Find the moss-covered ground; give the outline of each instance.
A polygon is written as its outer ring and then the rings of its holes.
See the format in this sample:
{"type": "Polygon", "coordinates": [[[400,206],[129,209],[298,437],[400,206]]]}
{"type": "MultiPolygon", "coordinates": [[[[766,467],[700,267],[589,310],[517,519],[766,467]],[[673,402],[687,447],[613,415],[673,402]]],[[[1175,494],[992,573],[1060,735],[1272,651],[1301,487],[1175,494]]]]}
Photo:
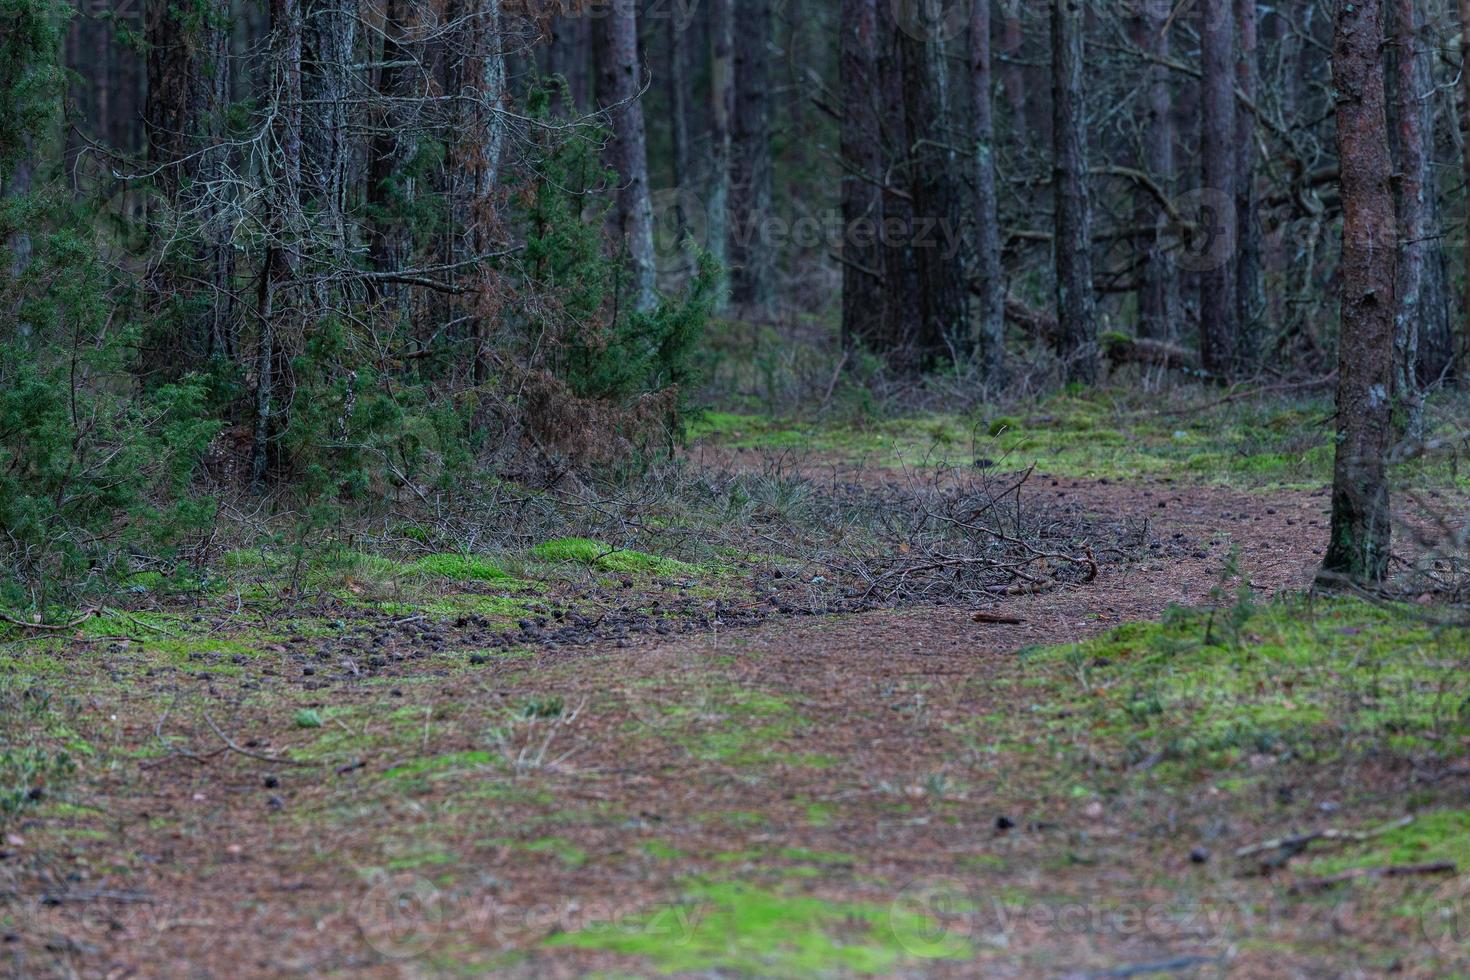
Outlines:
{"type": "MultiPolygon", "coordinates": [[[[1050,396],[1033,404],[976,408],[968,413],[930,413],[891,418],[812,422],[760,413],[709,412],[694,424],[692,435],[708,446],[818,454],[868,466],[978,465],[1009,471],[1036,465],[1040,472],[1061,476],[1121,480],[1159,476],[1183,481],[1244,487],[1317,486],[1331,480],[1334,411],[1330,397],[1260,397],[1220,403],[1222,396],[1205,391],[1171,396],[1107,390],[1050,396]]],[[[1449,462],[1438,461],[1402,467],[1397,476],[1406,483],[1466,486],[1465,477],[1449,462]]],[[[1462,428],[1467,408],[1457,401],[1435,405],[1430,415],[1446,433],[1462,428]]]]}
{"type": "MultiPolygon", "coordinates": [[[[19,975],[99,974],[802,977],[821,976],[1465,975],[1470,959],[1463,918],[1470,899],[1470,633],[1441,608],[1248,590],[1222,557],[1109,566],[1094,584],[995,603],[1023,623],[989,626],[944,606],[822,616],[769,615],[731,624],[697,612],[757,596],[747,579],[781,543],[767,540],[725,557],[617,546],[613,539],[539,536],[512,549],[378,553],[358,547],[301,559],[265,548],[234,553],[210,582],[140,578],[135,599],[46,637],[14,629],[0,643],[0,962],[19,975]]],[[[1227,454],[1229,440],[1192,419],[1132,430],[1119,444],[1081,426],[1064,400],[983,424],[986,440],[1039,432],[1056,469],[1102,466],[1186,479],[1190,452],[1227,454]]],[[[1260,508],[1317,507],[1317,496],[1265,485],[1316,481],[1316,462],[1208,474],[1260,490],[1260,508]]],[[[1240,566],[1310,565],[1313,530],[1298,538],[1244,537],[1240,566]]],[[[709,439],[780,444],[779,429],[713,417],[709,439]]],[[[1185,502],[1198,511],[1241,515],[1240,493],[1203,489],[1185,502]]],[[[1154,535],[1168,541],[1183,510],[1148,499],[1154,535]]],[[[1287,409],[1231,406],[1214,428],[1257,427],[1234,416],[1287,409]]],[[[1269,436],[1257,456],[1289,455],[1269,436]]]]}

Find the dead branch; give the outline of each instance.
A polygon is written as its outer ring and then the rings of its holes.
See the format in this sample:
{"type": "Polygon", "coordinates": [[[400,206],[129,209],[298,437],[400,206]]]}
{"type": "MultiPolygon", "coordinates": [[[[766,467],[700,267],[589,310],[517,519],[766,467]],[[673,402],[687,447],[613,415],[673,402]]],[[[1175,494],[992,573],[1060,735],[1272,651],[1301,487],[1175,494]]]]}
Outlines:
{"type": "Polygon", "coordinates": [[[321,763],[303,760],[298,760],[255,752],[239,745],[227,735],[215,722],[206,711],[203,716],[207,724],[228,749],[244,756],[271,764],[307,767],[319,767],[321,763]]]}
{"type": "Polygon", "coordinates": [[[1442,861],[1415,865],[1397,865],[1356,868],[1326,877],[1310,879],[1293,883],[1287,890],[1294,894],[1308,893],[1322,891],[1343,883],[1365,878],[1399,877],[1421,875],[1455,874],[1458,867],[1452,862],[1442,861]]]}

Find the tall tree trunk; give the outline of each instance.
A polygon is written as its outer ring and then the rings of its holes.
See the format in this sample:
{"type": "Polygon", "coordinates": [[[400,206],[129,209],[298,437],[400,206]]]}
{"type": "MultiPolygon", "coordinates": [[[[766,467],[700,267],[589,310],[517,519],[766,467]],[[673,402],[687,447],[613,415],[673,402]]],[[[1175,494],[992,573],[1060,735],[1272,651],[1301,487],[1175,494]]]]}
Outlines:
{"type": "Polygon", "coordinates": [[[693,199],[692,190],[693,181],[689,119],[690,70],[687,45],[690,39],[690,32],[680,18],[670,13],[664,17],[669,64],[668,89],[670,114],[671,164],[673,185],[679,192],[676,198],[675,232],[680,249],[689,234],[689,217],[685,212],[685,202],[693,199]]]}
{"type": "MultiPolygon", "coordinates": [[[[1461,41],[1461,67],[1459,78],[1461,92],[1460,113],[1461,148],[1463,155],[1463,178],[1470,185],[1470,71],[1465,71],[1465,54],[1470,48],[1465,41],[1470,38],[1470,0],[1457,0],[1457,10],[1461,41]]],[[[1464,287],[1466,291],[1462,299],[1462,310],[1461,338],[1458,347],[1465,348],[1470,347],[1470,245],[1463,249],[1465,261],[1464,287]]],[[[1469,214],[1466,222],[1470,222],[1469,214]]]]}
{"type": "MultiPolygon", "coordinates": [[[[732,0],[709,0],[710,58],[710,180],[706,204],[707,248],[711,256],[723,268],[728,266],[729,212],[729,197],[732,161],[732,124],[734,89],[733,52],[733,21],[732,0]]],[[[728,298],[728,289],[723,289],[717,305],[717,312],[724,312],[728,298]]]]}
{"type": "MultiPolygon", "coordinates": [[[[1260,226],[1253,195],[1254,165],[1257,150],[1255,114],[1237,98],[1235,103],[1235,192],[1238,245],[1235,266],[1236,281],[1237,367],[1248,370],[1254,368],[1264,323],[1265,302],[1260,263],[1260,226]]],[[[1238,44],[1235,77],[1236,89],[1253,104],[1257,102],[1258,76],[1257,54],[1258,20],[1257,0],[1234,0],[1235,31],[1238,44]]]]}
{"type": "MultiPolygon", "coordinates": [[[[1210,225],[1208,235],[1226,235],[1232,246],[1238,243],[1235,226],[1236,99],[1234,91],[1233,16],[1231,0],[1201,0],[1202,101],[1200,150],[1205,197],[1200,222],[1210,225]]],[[[1232,376],[1237,368],[1236,253],[1231,246],[1200,270],[1199,340],[1202,369],[1219,379],[1232,376]]]]}
{"type": "Polygon", "coordinates": [[[256,359],[255,425],[252,449],[252,478],[255,485],[263,484],[267,475],[277,393],[277,361],[297,322],[300,239],[304,223],[302,216],[302,55],[303,33],[301,0],[270,0],[272,37],[270,98],[275,108],[272,118],[273,151],[266,176],[271,240],[264,257],[258,306],[260,322],[256,359]]]}
{"type": "MultiPolygon", "coordinates": [[[[357,0],[306,0],[303,29],[304,165],[315,198],[314,225],[327,236],[326,253],[335,269],[349,265],[346,220],[346,199],[351,151],[348,128],[348,108],[352,98],[356,58],[357,0]]],[[[319,313],[325,312],[332,301],[321,288],[315,298],[319,313]]]]}
{"type": "Polygon", "coordinates": [[[1380,0],[1359,0],[1339,5],[1333,47],[1333,77],[1343,213],[1341,273],[1342,295],[1337,404],[1338,433],[1333,482],[1331,536],[1321,575],[1323,580],[1379,581],[1385,574],[1390,556],[1391,523],[1386,461],[1393,441],[1392,398],[1396,261],[1399,237],[1395,226],[1385,94],[1380,0]]]}
{"type": "MultiPolygon", "coordinates": [[[[1170,267],[1170,258],[1165,250],[1166,212],[1153,197],[1139,190],[1137,211],[1140,225],[1152,225],[1157,230],[1146,240],[1138,299],[1139,311],[1138,334],[1144,338],[1172,341],[1177,333],[1181,307],[1178,270],[1170,267]]],[[[1150,63],[1145,70],[1144,110],[1145,114],[1140,169],[1148,173],[1167,197],[1175,194],[1175,131],[1173,123],[1169,68],[1160,63],[1150,63]]],[[[1162,62],[1170,57],[1170,41],[1166,25],[1172,8],[1170,0],[1142,0],[1135,40],[1143,51],[1162,62]]]]}
{"type": "Polygon", "coordinates": [[[1054,253],[1058,322],[1057,351],[1064,360],[1066,380],[1092,384],[1097,378],[1097,331],[1092,273],[1090,204],[1087,182],[1086,125],[1082,85],[1084,65],[1083,22],[1084,0],[1052,0],[1051,29],[1053,88],[1053,185],[1055,216],[1054,253]]]}
{"type": "Polygon", "coordinates": [[[1395,39],[1393,116],[1395,124],[1399,231],[1402,241],[1397,274],[1397,295],[1395,377],[1397,395],[1410,437],[1418,438],[1422,411],[1421,385],[1434,382],[1449,370],[1454,353],[1450,323],[1433,163],[1434,134],[1432,49],[1423,36],[1427,21],[1415,0],[1393,0],[1391,8],[1395,39]]]}
{"type": "Polygon", "coordinates": [[[884,292],[881,232],[883,221],[883,171],[882,136],[873,82],[877,72],[878,0],[843,0],[840,27],[839,66],[843,112],[841,125],[842,193],[843,225],[847,232],[842,242],[842,341],[845,350],[864,347],[877,351],[884,350],[884,292]]]}
{"type": "Polygon", "coordinates": [[[977,286],[976,334],[974,345],[986,384],[998,387],[1004,383],[1005,359],[1004,281],[999,224],[999,208],[996,184],[990,25],[990,0],[972,0],[969,28],[971,100],[975,141],[975,204],[976,208],[975,275],[977,286]]]}
{"type": "Polygon", "coordinates": [[[771,212],[773,193],[773,168],[770,127],[770,80],[769,51],[772,40],[771,0],[740,0],[735,9],[734,58],[734,110],[732,122],[732,164],[730,198],[730,229],[731,299],[747,315],[758,319],[770,315],[774,306],[774,246],[764,239],[765,224],[771,212]]]}
{"type": "Polygon", "coordinates": [[[204,358],[228,352],[230,331],[232,253],[218,226],[216,198],[208,193],[209,185],[222,174],[224,150],[217,145],[218,120],[228,101],[227,42],[228,6],[212,0],[201,15],[158,0],[145,11],[148,36],[147,69],[149,92],[146,123],[149,161],[155,172],[155,185],[164,204],[162,219],[172,226],[155,229],[161,240],[178,242],[174,252],[152,276],[154,294],[169,302],[191,293],[199,280],[212,284],[208,312],[192,315],[179,342],[156,351],[158,367],[171,374],[196,365],[204,358]]]}
{"type": "Polygon", "coordinates": [[[943,40],[924,31],[904,31],[900,33],[904,75],[905,113],[908,124],[904,172],[912,196],[916,222],[909,245],[918,269],[919,289],[913,298],[919,314],[916,347],[922,367],[931,367],[942,359],[968,357],[971,343],[967,305],[968,290],[958,231],[964,224],[958,155],[953,147],[950,123],[949,75],[943,40]]]}
{"type": "Polygon", "coordinates": [[[642,82],[635,0],[609,0],[593,19],[593,40],[597,72],[597,100],[610,119],[612,135],[607,148],[606,163],[618,173],[620,182],[612,217],[613,231],[625,250],[632,277],[633,302],[638,311],[652,310],[657,304],[655,255],[652,206],[648,179],[645,122],[641,98],[642,82]]]}
{"type": "MultiPolygon", "coordinates": [[[[385,104],[369,153],[367,197],[374,219],[370,234],[370,254],[374,270],[394,276],[408,266],[413,245],[412,234],[405,228],[409,218],[403,211],[413,202],[417,190],[409,167],[419,151],[418,128],[410,107],[413,97],[422,91],[425,80],[415,65],[422,64],[423,46],[413,38],[421,23],[411,0],[386,0],[384,10],[381,70],[376,87],[385,104]]],[[[406,321],[409,313],[408,293],[403,285],[390,280],[373,280],[375,299],[391,303],[399,319],[406,321]]]]}
{"type": "Polygon", "coordinates": [[[902,374],[919,370],[922,359],[918,337],[921,321],[917,301],[920,290],[918,266],[914,249],[915,203],[908,188],[910,145],[908,125],[902,34],[894,18],[892,6],[879,1],[878,60],[875,80],[878,91],[880,124],[882,128],[882,201],[883,229],[880,241],[883,273],[883,321],[881,353],[891,367],[902,374]]]}

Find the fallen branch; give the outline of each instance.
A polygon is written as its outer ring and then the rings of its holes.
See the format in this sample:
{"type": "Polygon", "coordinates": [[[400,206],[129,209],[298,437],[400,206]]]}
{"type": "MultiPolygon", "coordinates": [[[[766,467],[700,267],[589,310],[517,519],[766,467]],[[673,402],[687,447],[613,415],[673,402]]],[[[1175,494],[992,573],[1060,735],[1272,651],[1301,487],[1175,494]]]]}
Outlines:
{"type": "Polygon", "coordinates": [[[1134,337],[1119,333],[1109,333],[1103,337],[1102,344],[1106,358],[1114,368],[1127,364],[1140,364],[1196,370],[1200,367],[1198,356],[1194,351],[1176,344],[1150,338],[1134,337]]]}
{"type": "Polygon", "coordinates": [[[985,624],[1010,625],[1019,625],[1024,624],[1025,620],[1017,617],[983,611],[976,611],[971,617],[974,622],[985,624]]]}
{"type": "Polygon", "coordinates": [[[319,767],[321,763],[274,756],[263,753],[254,752],[237,744],[216,724],[207,711],[204,715],[204,719],[212,730],[230,750],[247,757],[275,765],[286,765],[308,767],[319,767]]]}
{"type": "Polygon", "coordinates": [[[1411,814],[1370,831],[1355,831],[1329,828],[1298,835],[1276,838],[1237,849],[1234,853],[1236,858],[1246,858],[1265,853],[1278,852],[1270,866],[1279,866],[1303,851],[1312,843],[1319,841],[1335,841],[1358,842],[1366,841],[1411,824],[1415,820],[1411,814]]]}
{"type": "Polygon", "coordinates": [[[1447,779],[1466,777],[1470,777],[1470,767],[1453,767],[1436,772],[1421,772],[1417,774],[1418,781],[1428,784],[1434,784],[1447,779]]]}
{"type": "Polygon", "coordinates": [[[1397,865],[1356,868],[1326,877],[1310,879],[1293,883],[1287,891],[1294,894],[1310,893],[1325,890],[1340,884],[1359,879],[1368,878],[1399,877],[1423,875],[1454,874],[1458,867],[1452,862],[1443,861],[1414,865],[1397,865]]]}
{"type": "Polygon", "coordinates": [[[0,620],[21,628],[42,631],[59,631],[71,629],[100,614],[101,610],[97,608],[91,608],[86,610],[73,620],[59,624],[50,624],[39,622],[34,622],[15,618],[0,611],[0,620]]]}

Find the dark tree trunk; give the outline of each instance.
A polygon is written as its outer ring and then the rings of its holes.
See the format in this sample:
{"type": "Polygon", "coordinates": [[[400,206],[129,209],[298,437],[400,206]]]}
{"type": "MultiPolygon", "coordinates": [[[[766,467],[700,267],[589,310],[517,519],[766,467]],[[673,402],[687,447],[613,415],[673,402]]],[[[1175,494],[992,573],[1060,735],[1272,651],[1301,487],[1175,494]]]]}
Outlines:
{"type": "Polygon", "coordinates": [[[975,271],[977,302],[974,348],[986,383],[998,387],[1004,383],[1005,357],[1004,281],[999,223],[1000,219],[996,184],[990,25],[990,0],[971,0],[971,14],[969,26],[971,100],[975,141],[975,271]]]}
{"type": "Polygon", "coordinates": [[[612,131],[605,157],[607,164],[618,173],[620,182],[611,219],[614,233],[626,255],[632,278],[632,297],[635,308],[645,312],[657,305],[655,256],[652,207],[648,179],[645,122],[641,97],[643,77],[639,55],[635,0],[609,0],[593,19],[593,40],[597,71],[597,101],[608,114],[612,131]]]}
{"type": "Polygon", "coordinates": [[[771,213],[773,188],[770,118],[771,103],[769,53],[772,37],[771,0],[740,0],[734,12],[734,110],[732,122],[732,162],[730,196],[730,232],[731,298],[747,315],[758,318],[768,316],[774,308],[774,244],[764,240],[765,224],[771,213]]]}
{"type": "MultiPolygon", "coordinates": [[[[306,0],[303,29],[304,165],[315,198],[314,225],[327,239],[325,250],[335,268],[347,266],[346,198],[351,157],[348,128],[348,108],[353,94],[354,65],[356,61],[357,8],[355,0],[306,0]]],[[[316,299],[323,313],[329,300],[322,289],[316,299]]]]}
{"type": "Polygon", "coordinates": [[[921,367],[930,368],[942,359],[968,356],[971,338],[968,323],[966,274],[959,244],[959,230],[963,225],[959,160],[952,144],[948,91],[948,71],[942,42],[921,32],[899,32],[904,77],[905,111],[908,125],[904,172],[912,195],[915,222],[909,244],[918,272],[918,292],[911,298],[919,311],[915,347],[921,367]]]}
{"type": "MultiPolygon", "coordinates": [[[[371,228],[370,253],[374,270],[392,275],[400,272],[408,265],[413,247],[412,234],[407,228],[408,216],[402,213],[416,197],[416,188],[408,168],[419,151],[417,126],[409,103],[424,84],[422,73],[411,65],[422,64],[423,45],[412,40],[418,17],[410,0],[385,0],[381,69],[376,89],[387,102],[371,146],[368,165],[367,199],[375,218],[371,228]]],[[[392,304],[398,317],[405,320],[409,314],[408,291],[390,280],[375,280],[375,298],[392,304]]]]}
{"type": "Polygon", "coordinates": [[[676,199],[675,232],[680,249],[688,236],[690,227],[689,216],[685,213],[686,201],[694,200],[689,115],[690,71],[687,46],[690,39],[690,32],[680,18],[670,12],[664,18],[669,64],[667,92],[669,98],[672,183],[679,193],[676,199]]]}
{"type": "Polygon", "coordinates": [[[1422,409],[1421,386],[1435,381],[1448,372],[1454,355],[1433,165],[1434,134],[1432,49],[1423,36],[1427,24],[1416,0],[1393,0],[1391,11],[1395,34],[1394,109],[1399,231],[1402,243],[1397,274],[1397,297],[1395,375],[1396,391],[1410,436],[1417,437],[1422,409]]]}
{"type": "Polygon", "coordinates": [[[304,223],[302,215],[302,55],[303,33],[301,0],[270,0],[272,39],[270,96],[278,107],[272,122],[274,148],[266,173],[267,201],[272,236],[263,261],[258,308],[260,322],[256,358],[255,426],[252,449],[252,480],[259,486],[267,477],[276,403],[289,400],[277,397],[277,359],[280,351],[297,326],[297,284],[300,266],[300,238],[304,223]]]}
{"type": "MultiPolygon", "coordinates": [[[[1264,325],[1265,303],[1260,264],[1260,229],[1254,196],[1254,163],[1257,152],[1255,115],[1247,106],[1235,99],[1235,192],[1238,245],[1235,266],[1236,281],[1237,369],[1254,369],[1260,339],[1264,325]]],[[[1238,45],[1235,76],[1236,88],[1253,104],[1257,101],[1258,78],[1257,55],[1258,20],[1257,0],[1234,0],[1235,31],[1238,45]]]]}
{"type": "MultiPolygon", "coordinates": [[[[709,0],[710,58],[710,183],[707,196],[707,248],[711,256],[722,268],[728,265],[729,220],[734,86],[732,0],[709,0]]],[[[718,309],[723,313],[729,289],[722,291],[718,309]]]]}
{"type": "Polygon", "coordinates": [[[883,233],[879,243],[883,265],[883,344],[877,351],[899,372],[913,372],[920,367],[921,357],[917,340],[920,322],[917,299],[920,290],[918,268],[913,247],[915,219],[914,200],[907,187],[909,147],[901,36],[890,6],[879,0],[878,59],[876,81],[882,139],[883,191],[882,195],[883,233]]]}
{"type": "Polygon", "coordinates": [[[1386,461],[1393,441],[1392,380],[1397,245],[1386,113],[1380,0],[1360,0],[1338,6],[1333,49],[1333,77],[1343,213],[1341,275],[1342,298],[1337,403],[1338,434],[1333,483],[1331,537],[1321,573],[1323,581],[1378,581],[1385,575],[1389,559],[1391,530],[1386,461]]]}
{"type": "MultiPolygon", "coordinates": [[[[1224,235],[1232,245],[1237,244],[1235,207],[1236,117],[1232,0],[1201,0],[1202,103],[1200,148],[1204,195],[1199,221],[1209,226],[1206,235],[1224,235]]],[[[1236,249],[1230,246],[1209,259],[1200,270],[1200,299],[1199,322],[1201,363],[1205,371],[1218,378],[1232,377],[1237,368],[1236,249]]]]}
{"type": "Polygon", "coordinates": [[[1087,180],[1086,126],[1083,94],[1083,25],[1084,7],[1082,0],[1053,0],[1051,15],[1053,91],[1053,185],[1055,214],[1054,251],[1058,321],[1057,352],[1064,359],[1066,380],[1087,383],[1096,381],[1098,361],[1096,320],[1092,273],[1090,204],[1087,180]]]}
{"type": "Polygon", "coordinates": [[[843,0],[839,57],[843,110],[841,136],[843,222],[846,234],[842,243],[842,341],[845,349],[862,347],[881,352],[891,345],[883,335],[884,313],[883,249],[880,240],[883,217],[883,144],[874,81],[877,72],[878,0],[843,0]]]}
{"type": "MultiPolygon", "coordinates": [[[[1138,194],[1139,206],[1136,212],[1140,226],[1151,225],[1157,230],[1146,241],[1139,290],[1139,336],[1149,339],[1171,341],[1176,337],[1180,315],[1179,271],[1170,265],[1170,258],[1164,247],[1166,214],[1156,199],[1141,190],[1138,194]]],[[[1166,196],[1175,194],[1175,131],[1173,123],[1169,71],[1165,65],[1154,63],[1146,66],[1144,100],[1145,122],[1142,137],[1142,155],[1138,167],[1150,175],[1166,196]]],[[[1166,26],[1171,9],[1170,0],[1143,0],[1135,40],[1143,51],[1163,61],[1170,57],[1170,42],[1166,26]]]]}
{"type": "Polygon", "coordinates": [[[200,280],[211,284],[208,311],[192,316],[180,341],[157,351],[158,367],[170,375],[197,365],[205,358],[229,354],[231,343],[233,254],[218,225],[216,199],[206,191],[221,174],[224,150],[217,145],[219,117],[228,102],[227,41],[228,6],[212,2],[202,15],[184,15],[180,7],[161,1],[150,5],[145,13],[148,33],[147,69],[149,92],[146,123],[149,159],[171,228],[159,228],[159,236],[179,242],[152,278],[154,293],[166,302],[191,293],[200,280]]]}
{"type": "MultiPolygon", "coordinates": [[[[1470,72],[1462,69],[1459,73],[1460,90],[1460,121],[1463,179],[1470,185],[1470,72]]],[[[1470,347],[1470,246],[1464,249],[1465,262],[1464,285],[1465,293],[1462,298],[1461,323],[1460,328],[1462,336],[1457,346],[1463,348],[1470,347]]],[[[1462,41],[1461,48],[1462,56],[1468,49],[1463,40],[1470,38],[1470,0],[1457,0],[1458,24],[1462,41]]]]}

